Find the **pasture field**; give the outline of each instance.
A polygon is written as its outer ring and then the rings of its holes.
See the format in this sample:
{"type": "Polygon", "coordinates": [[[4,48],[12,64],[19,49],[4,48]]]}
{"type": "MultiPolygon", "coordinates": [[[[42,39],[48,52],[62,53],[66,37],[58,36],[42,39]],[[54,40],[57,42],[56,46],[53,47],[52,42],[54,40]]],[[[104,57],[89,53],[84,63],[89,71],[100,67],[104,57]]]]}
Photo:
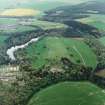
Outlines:
{"type": "Polygon", "coordinates": [[[105,45],[105,37],[102,37],[99,39],[102,44],[105,45]]]}
{"type": "Polygon", "coordinates": [[[60,23],[56,23],[44,21],[41,21],[34,18],[32,19],[28,19],[22,18],[24,19],[14,18],[0,18],[0,29],[1,33],[11,33],[22,32],[29,31],[33,31],[37,28],[36,27],[42,28],[43,30],[58,29],[63,29],[68,27],[69,26],[60,23]]]}
{"type": "MultiPolygon", "coordinates": [[[[33,67],[38,68],[42,67],[43,65],[48,64],[50,65],[51,62],[60,62],[61,58],[64,57],[68,58],[69,59],[74,63],[78,64],[82,64],[86,66],[89,66],[95,68],[97,64],[97,60],[95,54],[93,52],[83,41],[70,38],[56,37],[43,37],[45,38],[41,39],[36,43],[34,43],[29,46],[23,50],[22,49],[22,54],[24,51],[25,57],[30,59],[33,67]]],[[[24,55],[21,55],[21,50],[18,55],[19,59],[20,58],[24,55]]]]}
{"type": "Polygon", "coordinates": [[[76,20],[82,22],[83,23],[91,25],[97,28],[101,31],[105,31],[105,15],[100,14],[102,15],[98,14],[90,14],[90,16],[86,18],[78,19],[76,20]]]}
{"type": "Polygon", "coordinates": [[[104,90],[89,82],[62,82],[64,83],[60,83],[49,87],[41,91],[33,96],[29,102],[28,105],[105,105],[105,90],[104,90]]]}
{"type": "Polygon", "coordinates": [[[26,20],[24,19],[10,18],[0,18],[0,34],[7,33],[14,33],[19,32],[30,31],[35,30],[35,27],[30,26],[20,25],[20,22],[26,20]]]}
{"type": "Polygon", "coordinates": [[[20,32],[18,33],[29,31],[33,31],[37,28],[36,27],[26,26],[17,25],[16,27],[12,28],[11,28],[8,30],[6,29],[1,32],[8,33],[12,33],[10,34],[14,33],[16,33],[20,32]]]}
{"type": "Polygon", "coordinates": [[[1,47],[4,43],[4,41],[9,37],[5,35],[0,35],[0,45],[1,47]]]}
{"type": "Polygon", "coordinates": [[[19,19],[13,18],[0,18],[0,25],[8,24],[6,25],[11,24],[17,24],[19,21],[19,19]]]}

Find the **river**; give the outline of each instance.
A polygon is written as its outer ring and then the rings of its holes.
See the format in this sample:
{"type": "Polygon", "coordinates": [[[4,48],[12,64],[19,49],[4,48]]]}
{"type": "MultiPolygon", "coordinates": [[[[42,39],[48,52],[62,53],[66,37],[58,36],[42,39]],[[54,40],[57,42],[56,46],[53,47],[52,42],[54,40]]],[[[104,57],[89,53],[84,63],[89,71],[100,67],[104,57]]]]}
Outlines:
{"type": "Polygon", "coordinates": [[[31,43],[36,42],[38,41],[40,37],[36,37],[38,38],[34,38],[29,41],[26,43],[21,45],[15,46],[13,46],[7,50],[7,54],[11,60],[16,60],[16,58],[14,54],[18,49],[22,49],[26,47],[31,43]]]}

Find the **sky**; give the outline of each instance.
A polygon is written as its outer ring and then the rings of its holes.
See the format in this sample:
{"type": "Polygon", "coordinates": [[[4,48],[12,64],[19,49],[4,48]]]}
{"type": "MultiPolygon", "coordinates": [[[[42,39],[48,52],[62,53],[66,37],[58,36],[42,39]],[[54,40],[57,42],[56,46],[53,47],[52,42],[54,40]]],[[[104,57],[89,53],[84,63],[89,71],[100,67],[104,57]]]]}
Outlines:
{"type": "Polygon", "coordinates": [[[45,1],[53,2],[57,1],[61,2],[65,2],[75,4],[87,1],[91,1],[89,0],[0,0],[0,3],[9,2],[7,1],[12,2],[17,2],[24,3],[33,1],[40,2],[47,2],[45,1]]]}
{"type": "MultiPolygon", "coordinates": [[[[34,0],[33,1],[40,2],[44,2],[48,1],[51,2],[56,2],[56,1],[68,3],[72,4],[76,4],[88,1],[91,1],[89,0],[34,0]]],[[[24,2],[30,2],[32,0],[15,0],[22,3],[22,2],[26,3],[24,2]]]]}
{"type": "MultiPolygon", "coordinates": [[[[42,1],[43,2],[43,1],[60,1],[60,2],[67,2],[67,3],[77,4],[77,3],[85,2],[85,1],[89,1],[89,0],[39,0],[39,1],[42,1]]],[[[38,1],[38,0],[37,0],[38,1]]]]}
{"type": "MultiPolygon", "coordinates": [[[[1,8],[11,8],[17,6],[17,3],[18,5],[30,5],[31,4],[31,5],[33,4],[34,5],[38,7],[41,4],[41,5],[44,5],[46,2],[55,2],[56,3],[57,2],[57,4],[56,5],[60,5],[62,3],[62,4],[64,3],[65,4],[67,3],[67,4],[74,5],[74,4],[79,4],[79,3],[87,2],[87,1],[93,1],[93,0],[0,0],[0,10],[1,8]],[[60,3],[60,2],[62,2],[60,3]],[[32,4],[31,3],[32,3],[32,4]],[[38,4],[38,5],[37,4],[38,4]]],[[[47,5],[46,6],[49,6],[49,4],[47,3],[47,5]]],[[[104,0],[103,1],[104,1],[104,0]]]]}

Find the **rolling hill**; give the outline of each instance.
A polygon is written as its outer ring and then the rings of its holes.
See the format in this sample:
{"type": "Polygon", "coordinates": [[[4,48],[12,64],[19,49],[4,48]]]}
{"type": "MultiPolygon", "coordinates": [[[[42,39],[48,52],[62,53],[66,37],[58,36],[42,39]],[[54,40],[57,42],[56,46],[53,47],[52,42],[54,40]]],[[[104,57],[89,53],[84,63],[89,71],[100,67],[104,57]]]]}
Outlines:
{"type": "Polygon", "coordinates": [[[59,21],[69,20],[74,19],[86,17],[88,17],[89,14],[105,14],[105,10],[104,5],[105,7],[105,2],[103,1],[90,1],[88,2],[87,2],[75,5],[72,6],[68,4],[68,6],[62,6],[55,9],[54,9],[47,11],[46,12],[45,19],[47,19],[47,16],[51,17],[54,22],[55,17],[56,18],[61,17],[59,21]]]}
{"type": "Polygon", "coordinates": [[[34,95],[30,100],[28,104],[29,105],[66,105],[64,104],[69,105],[100,105],[98,104],[104,105],[105,101],[104,99],[105,97],[105,91],[95,85],[92,84],[88,82],[63,82],[65,83],[60,83],[58,84],[47,88],[34,95]]]}
{"type": "Polygon", "coordinates": [[[94,68],[95,68],[97,64],[97,60],[95,55],[92,51],[81,39],[79,40],[74,39],[59,37],[46,37],[40,40],[36,43],[34,43],[28,47],[26,49],[19,52],[18,53],[18,59],[21,59],[24,55],[25,57],[26,58],[30,60],[28,61],[31,61],[33,67],[35,68],[39,68],[43,66],[44,65],[50,65],[54,64],[55,66],[58,62],[59,65],[61,59],[64,57],[70,59],[73,63],[80,64],[94,68]],[[55,61],[55,64],[54,63],[55,61]]]}
{"type": "Polygon", "coordinates": [[[105,0],[43,0],[0,0],[0,105],[105,105],[105,0]]]}

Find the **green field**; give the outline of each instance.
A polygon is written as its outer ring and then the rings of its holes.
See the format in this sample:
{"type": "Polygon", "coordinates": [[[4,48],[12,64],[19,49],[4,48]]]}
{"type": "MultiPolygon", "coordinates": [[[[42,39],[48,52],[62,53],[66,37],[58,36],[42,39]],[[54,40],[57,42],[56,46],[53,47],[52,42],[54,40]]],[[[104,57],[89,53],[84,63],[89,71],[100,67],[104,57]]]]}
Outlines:
{"type": "Polygon", "coordinates": [[[0,25],[3,24],[1,25],[6,24],[14,24],[18,23],[18,20],[20,19],[12,18],[0,18],[0,25]]]}
{"type": "Polygon", "coordinates": [[[94,21],[89,23],[87,23],[97,28],[102,31],[105,31],[105,23],[104,23],[101,21],[94,21]]]}
{"type": "Polygon", "coordinates": [[[60,83],[58,84],[47,88],[34,95],[29,102],[28,105],[105,105],[105,90],[103,90],[95,85],[92,84],[88,82],[63,82],[65,83],[60,83]]]}
{"type": "Polygon", "coordinates": [[[48,30],[49,28],[49,30],[52,29],[56,29],[67,28],[68,26],[60,23],[50,22],[46,21],[42,21],[34,19],[32,23],[30,23],[31,25],[40,27],[41,28],[44,30],[48,30]]]}
{"type": "MultiPolygon", "coordinates": [[[[97,60],[95,55],[92,51],[84,42],[80,40],[60,37],[46,37],[42,39],[36,43],[34,43],[29,46],[23,51],[21,51],[25,53],[25,57],[30,59],[33,66],[33,67],[37,68],[41,67],[46,64],[50,64],[51,62],[55,63],[53,62],[59,62],[63,56],[64,57],[65,57],[69,59],[74,63],[82,64],[86,66],[89,66],[95,68],[97,64],[97,60]]],[[[20,59],[22,57],[21,52],[17,55],[19,55],[20,59]],[[20,58],[20,56],[21,55],[21,56],[20,58]]]]}
{"type": "Polygon", "coordinates": [[[105,37],[102,37],[99,39],[102,44],[105,45],[105,37]]]}
{"type": "Polygon", "coordinates": [[[24,19],[10,18],[1,18],[0,21],[0,29],[1,33],[9,33],[13,34],[11,33],[22,32],[29,31],[33,31],[37,28],[36,27],[42,28],[43,30],[58,29],[63,29],[68,27],[69,26],[60,23],[56,23],[52,22],[42,21],[35,19],[24,19]]]}
{"type": "Polygon", "coordinates": [[[0,45],[1,47],[4,43],[4,41],[9,37],[5,35],[0,35],[0,45]]]}
{"type": "Polygon", "coordinates": [[[101,31],[105,31],[105,15],[100,14],[102,15],[98,14],[90,14],[90,16],[86,18],[78,19],[76,20],[82,22],[83,23],[91,25],[97,28],[101,31]]]}
{"type": "Polygon", "coordinates": [[[33,31],[37,28],[34,27],[26,26],[16,26],[16,27],[12,29],[12,28],[8,30],[9,29],[4,29],[0,32],[3,34],[7,33],[8,34],[10,35],[11,32],[11,34],[16,33],[20,33],[24,32],[33,31]]]}
{"type": "MultiPolygon", "coordinates": [[[[18,32],[30,31],[35,30],[35,27],[28,26],[20,25],[20,23],[22,20],[21,19],[11,18],[0,18],[0,34],[7,33],[12,33],[10,34],[18,32]]],[[[23,19],[23,21],[24,21],[24,20],[23,19]]]]}

